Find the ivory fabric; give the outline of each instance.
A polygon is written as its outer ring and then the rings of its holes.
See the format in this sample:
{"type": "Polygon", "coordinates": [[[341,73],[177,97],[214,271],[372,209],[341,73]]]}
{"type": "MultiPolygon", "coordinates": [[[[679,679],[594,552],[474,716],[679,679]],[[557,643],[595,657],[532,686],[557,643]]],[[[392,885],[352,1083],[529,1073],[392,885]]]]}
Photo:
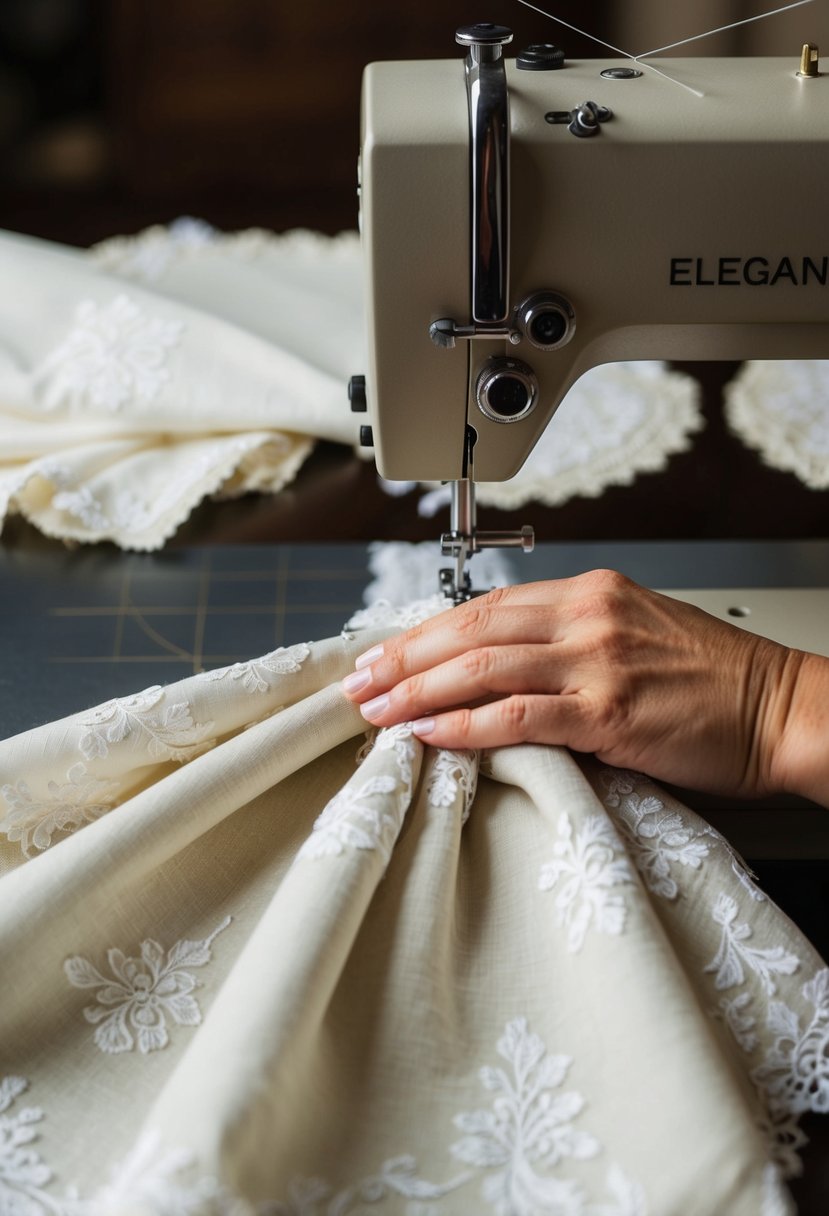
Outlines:
{"type": "Polygon", "coordinates": [[[355,444],[358,430],[344,393],[349,374],[364,364],[358,239],[355,232],[331,238],[300,230],[280,237],[256,230],[225,236],[200,221],[182,220],[168,228],[157,226],[134,238],[117,238],[87,252],[0,232],[0,262],[4,287],[0,310],[0,520],[19,511],[46,534],[72,541],[111,540],[124,549],[158,549],[207,494],[234,496],[251,490],[276,491],[293,478],[318,437],[355,444]]]}
{"type": "Polygon", "coordinates": [[[338,687],[357,655],[434,605],[379,616],[373,608],[340,637],[290,648],[105,704],[0,743],[0,968],[0,1212],[5,1216],[215,1216],[350,1216],[375,1212],[398,1216],[778,1216],[791,1211],[782,1179],[798,1170],[799,1114],[829,1108],[829,970],[801,934],[761,892],[721,836],[648,780],[554,748],[523,746],[476,754],[425,748],[406,726],[372,732],[338,687]]]}

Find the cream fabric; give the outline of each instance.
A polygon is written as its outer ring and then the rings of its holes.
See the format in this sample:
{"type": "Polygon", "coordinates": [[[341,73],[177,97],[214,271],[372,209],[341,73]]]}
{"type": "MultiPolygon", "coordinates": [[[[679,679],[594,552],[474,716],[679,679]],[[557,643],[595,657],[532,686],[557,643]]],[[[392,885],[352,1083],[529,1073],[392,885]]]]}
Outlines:
{"type": "Polygon", "coordinates": [[[145,550],[159,548],[205,495],[277,490],[293,478],[318,437],[355,444],[359,427],[348,409],[345,388],[349,374],[364,365],[358,238],[352,232],[333,239],[301,231],[278,237],[256,230],[228,237],[197,221],[184,220],[168,228],[153,228],[136,238],[119,238],[87,253],[0,232],[0,266],[5,287],[0,307],[0,522],[7,513],[19,511],[46,534],[76,541],[112,540],[123,548],[145,550]]]}
{"type": "Polygon", "coordinates": [[[3,1216],[254,1213],[258,1216],[455,1216],[769,1216],[790,1211],[780,1177],[797,1170],[798,1114],[829,1107],[825,1062],[829,1029],[829,972],[802,935],[756,887],[721,836],[647,780],[553,748],[521,746],[479,756],[424,748],[404,725],[375,735],[338,690],[356,655],[390,634],[389,625],[289,649],[107,704],[0,743],[3,800],[0,893],[0,1212],[3,1216]]]}

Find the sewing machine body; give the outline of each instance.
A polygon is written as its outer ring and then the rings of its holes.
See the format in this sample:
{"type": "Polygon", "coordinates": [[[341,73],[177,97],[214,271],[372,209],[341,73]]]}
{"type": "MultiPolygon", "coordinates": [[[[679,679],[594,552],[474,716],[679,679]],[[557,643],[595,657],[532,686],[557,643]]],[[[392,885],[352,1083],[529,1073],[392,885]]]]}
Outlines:
{"type": "Polygon", "coordinates": [[[474,480],[503,481],[517,473],[573,381],[597,363],[632,359],[829,358],[829,75],[801,79],[796,56],[780,59],[659,59],[659,69],[704,94],[701,98],[645,69],[637,79],[607,79],[602,71],[630,68],[629,61],[580,60],[553,71],[527,71],[506,60],[509,103],[508,325],[516,336],[515,308],[535,292],[554,292],[573,310],[566,338],[557,349],[538,350],[523,332],[516,345],[507,338],[473,337],[447,349],[430,338],[430,324],[451,317],[460,327],[471,320],[470,120],[462,60],[373,64],[364,75],[361,218],[366,264],[369,343],[366,394],[378,469],[387,479],[453,480],[473,475],[467,464],[469,426],[474,430],[474,480]],[[497,421],[478,408],[479,379],[493,359],[517,359],[530,366],[539,387],[534,407],[517,417],[497,421]],[[579,138],[544,118],[550,112],[571,110],[589,98],[613,113],[593,138],[579,138]]]}

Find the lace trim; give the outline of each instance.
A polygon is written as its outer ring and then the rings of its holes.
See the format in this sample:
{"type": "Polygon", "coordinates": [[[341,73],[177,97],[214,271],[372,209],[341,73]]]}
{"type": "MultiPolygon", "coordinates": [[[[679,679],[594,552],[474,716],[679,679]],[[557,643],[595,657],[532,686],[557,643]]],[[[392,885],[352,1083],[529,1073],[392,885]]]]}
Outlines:
{"type": "Polygon", "coordinates": [[[829,488],[829,361],[781,361],[748,361],[725,389],[725,413],[728,424],[746,445],[756,450],[767,465],[794,474],[810,488],[821,491],[829,488]]]}

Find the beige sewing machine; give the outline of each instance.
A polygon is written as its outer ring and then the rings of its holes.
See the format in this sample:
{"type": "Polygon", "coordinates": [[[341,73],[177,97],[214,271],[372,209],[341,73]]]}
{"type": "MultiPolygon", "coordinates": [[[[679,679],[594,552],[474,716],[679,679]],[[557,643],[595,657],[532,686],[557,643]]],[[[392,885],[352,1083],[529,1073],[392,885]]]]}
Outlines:
{"type": "Polygon", "coordinates": [[[444,590],[457,601],[472,594],[466,563],[485,545],[533,546],[531,527],[512,534],[481,533],[475,525],[474,482],[507,480],[520,468],[573,381],[597,363],[631,359],[828,358],[829,349],[829,75],[821,73],[817,48],[809,45],[785,58],[567,61],[556,48],[539,44],[506,59],[510,30],[482,23],[457,31],[466,59],[372,64],[364,76],[361,170],[361,222],[365,254],[369,342],[367,375],[352,382],[352,408],[368,411],[363,440],[374,445],[378,469],[386,478],[453,482],[453,518],[442,549],[455,563],[443,576],[444,590]]]}

